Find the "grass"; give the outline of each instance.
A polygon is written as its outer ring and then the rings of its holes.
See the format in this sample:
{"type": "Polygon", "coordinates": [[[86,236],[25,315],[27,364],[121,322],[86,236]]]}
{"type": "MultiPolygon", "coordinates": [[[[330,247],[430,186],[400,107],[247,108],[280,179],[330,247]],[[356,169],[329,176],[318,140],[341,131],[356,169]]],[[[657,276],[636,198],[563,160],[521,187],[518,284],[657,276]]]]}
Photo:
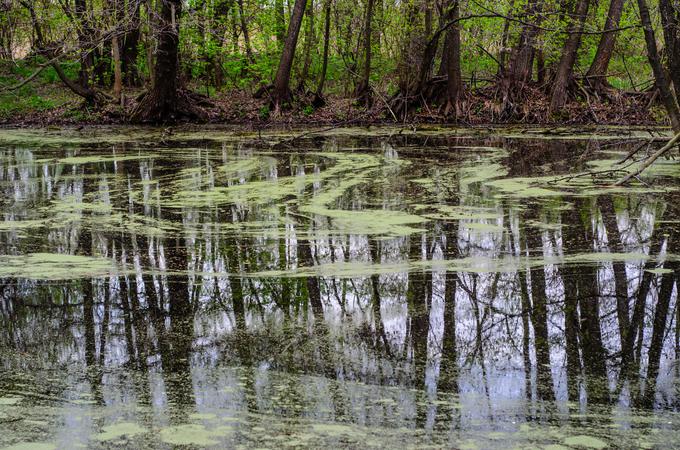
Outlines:
{"type": "MultiPolygon", "coordinates": [[[[0,120],[9,120],[37,113],[43,114],[51,110],[55,110],[74,99],[73,95],[64,88],[53,69],[49,68],[45,70],[33,80],[20,88],[13,90],[6,90],[32,74],[38,67],[39,61],[29,62],[21,61],[16,63],[6,62],[0,65],[0,120]]],[[[78,69],[65,64],[67,73],[71,75],[78,69]]]]}

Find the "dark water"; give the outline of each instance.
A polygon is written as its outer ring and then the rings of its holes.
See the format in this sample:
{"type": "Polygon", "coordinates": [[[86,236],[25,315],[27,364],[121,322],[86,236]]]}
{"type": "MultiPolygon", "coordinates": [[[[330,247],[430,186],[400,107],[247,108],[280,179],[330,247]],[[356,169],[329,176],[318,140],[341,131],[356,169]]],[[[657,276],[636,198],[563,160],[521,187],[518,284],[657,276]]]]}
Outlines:
{"type": "Polygon", "coordinates": [[[632,188],[604,187],[619,176],[615,162],[650,137],[646,133],[612,129],[588,134],[546,134],[505,130],[335,130],[290,141],[290,136],[119,129],[79,132],[0,131],[0,448],[63,448],[280,447],[644,448],[680,446],[680,311],[677,304],[680,275],[680,165],[672,160],[662,161],[632,188]]]}

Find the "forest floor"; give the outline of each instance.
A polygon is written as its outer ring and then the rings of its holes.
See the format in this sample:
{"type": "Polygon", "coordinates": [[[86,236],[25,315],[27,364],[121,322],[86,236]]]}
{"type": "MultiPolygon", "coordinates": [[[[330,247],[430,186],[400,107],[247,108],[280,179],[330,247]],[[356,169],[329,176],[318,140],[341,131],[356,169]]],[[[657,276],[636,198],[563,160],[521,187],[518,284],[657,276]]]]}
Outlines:
{"type": "MultiPolygon", "coordinates": [[[[295,106],[282,112],[271,112],[267,98],[254,98],[252,93],[241,90],[219,92],[208,99],[215,106],[206,110],[210,123],[238,125],[248,129],[281,128],[293,126],[331,126],[387,124],[456,124],[463,125],[502,124],[553,125],[665,125],[665,115],[661,107],[650,101],[650,95],[639,93],[621,95],[602,101],[593,96],[585,100],[575,98],[558,114],[548,114],[549,97],[537,88],[524,94],[524,100],[511,115],[501,113],[501,104],[493,86],[476,90],[465,98],[457,121],[443,115],[437,107],[428,105],[412,108],[405,120],[394,115],[389,98],[376,94],[372,108],[358,107],[352,99],[330,95],[325,106],[318,108],[311,107],[311,96],[299,95],[295,106]]],[[[140,91],[125,91],[124,106],[110,105],[98,111],[90,108],[58,82],[29,84],[15,91],[0,90],[0,126],[29,127],[39,126],[125,124],[140,91]]]]}

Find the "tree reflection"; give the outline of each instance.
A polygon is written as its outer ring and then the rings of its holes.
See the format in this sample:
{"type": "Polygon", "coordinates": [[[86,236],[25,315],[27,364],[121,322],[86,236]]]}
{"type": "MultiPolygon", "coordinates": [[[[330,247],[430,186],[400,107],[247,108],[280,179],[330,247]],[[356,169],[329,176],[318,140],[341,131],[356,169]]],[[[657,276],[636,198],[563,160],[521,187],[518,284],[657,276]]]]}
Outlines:
{"type": "MultiPolygon", "coordinates": [[[[34,354],[37,367],[54,367],[73,362],[83,366],[96,403],[105,405],[112,389],[103,373],[114,368],[141,375],[133,385],[139,404],[153,405],[156,387],[150,373],[160,372],[169,411],[176,423],[185,423],[201,397],[196,376],[222,366],[242,368],[242,408],[252,415],[266,410],[272,387],[268,376],[279,372],[324,379],[323,389],[291,381],[276,396],[291,402],[276,411],[302,420],[304,413],[348,422],[412,426],[441,433],[467,426],[462,401],[474,397],[471,415],[491,421],[507,401],[523,404],[522,411],[556,412],[556,403],[607,411],[626,401],[645,409],[677,407],[677,391],[668,388],[680,377],[675,361],[680,353],[680,310],[677,306],[680,266],[677,224],[662,217],[677,218],[677,196],[650,197],[636,192],[526,200],[526,205],[447,172],[448,157],[428,148],[458,149],[456,165],[478,156],[464,151],[468,145],[503,146],[510,155],[517,155],[517,141],[498,139],[432,139],[425,148],[420,138],[395,136],[386,141],[332,138],[307,142],[294,154],[270,154],[238,145],[207,149],[179,160],[165,154],[145,159],[75,165],[40,162],[41,150],[4,149],[0,160],[5,222],[29,221],[48,208],[67,210],[65,216],[26,231],[0,227],[1,254],[41,252],[102,256],[114,260],[120,271],[105,277],[70,281],[6,278],[0,285],[0,347],[13,354],[34,354]],[[372,225],[299,209],[325,194],[343,211],[392,210],[408,211],[445,206],[470,218],[440,218],[415,224],[412,232],[377,233],[372,225]],[[343,383],[348,381],[401,388],[407,394],[376,406],[360,402],[343,383]],[[178,185],[202,192],[215,188],[238,188],[216,192],[203,203],[172,204],[178,185]],[[338,150],[374,158],[331,176],[338,150]],[[479,270],[462,270],[454,263],[466,259],[516,262],[510,267],[479,264],[479,270]],[[338,194],[333,190],[356,174],[362,178],[338,194]],[[646,253],[647,260],[621,257],[627,253],[646,253]],[[238,161],[246,161],[235,174],[227,169],[238,161]],[[575,260],[568,256],[596,254],[596,258],[575,260]]],[[[568,143],[530,142],[527,153],[504,162],[510,175],[534,174],[536,157],[546,161],[552,170],[565,169],[560,155],[582,151],[568,143]]],[[[28,363],[9,357],[4,370],[30,367],[28,363]]]]}

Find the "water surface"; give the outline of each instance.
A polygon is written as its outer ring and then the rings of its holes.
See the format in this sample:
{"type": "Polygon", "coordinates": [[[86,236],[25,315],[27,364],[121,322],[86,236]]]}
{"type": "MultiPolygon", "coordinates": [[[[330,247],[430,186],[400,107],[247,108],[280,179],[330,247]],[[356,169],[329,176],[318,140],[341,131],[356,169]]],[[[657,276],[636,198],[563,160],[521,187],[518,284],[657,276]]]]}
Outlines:
{"type": "Polygon", "coordinates": [[[609,129],[580,134],[573,131],[338,129],[291,139],[296,135],[122,128],[84,131],[0,130],[0,448],[72,448],[271,447],[646,448],[678,446],[680,394],[680,310],[677,305],[680,276],[680,165],[669,159],[654,166],[638,184],[624,188],[607,187],[628,163],[615,164],[651,136],[645,131],[609,129]]]}

